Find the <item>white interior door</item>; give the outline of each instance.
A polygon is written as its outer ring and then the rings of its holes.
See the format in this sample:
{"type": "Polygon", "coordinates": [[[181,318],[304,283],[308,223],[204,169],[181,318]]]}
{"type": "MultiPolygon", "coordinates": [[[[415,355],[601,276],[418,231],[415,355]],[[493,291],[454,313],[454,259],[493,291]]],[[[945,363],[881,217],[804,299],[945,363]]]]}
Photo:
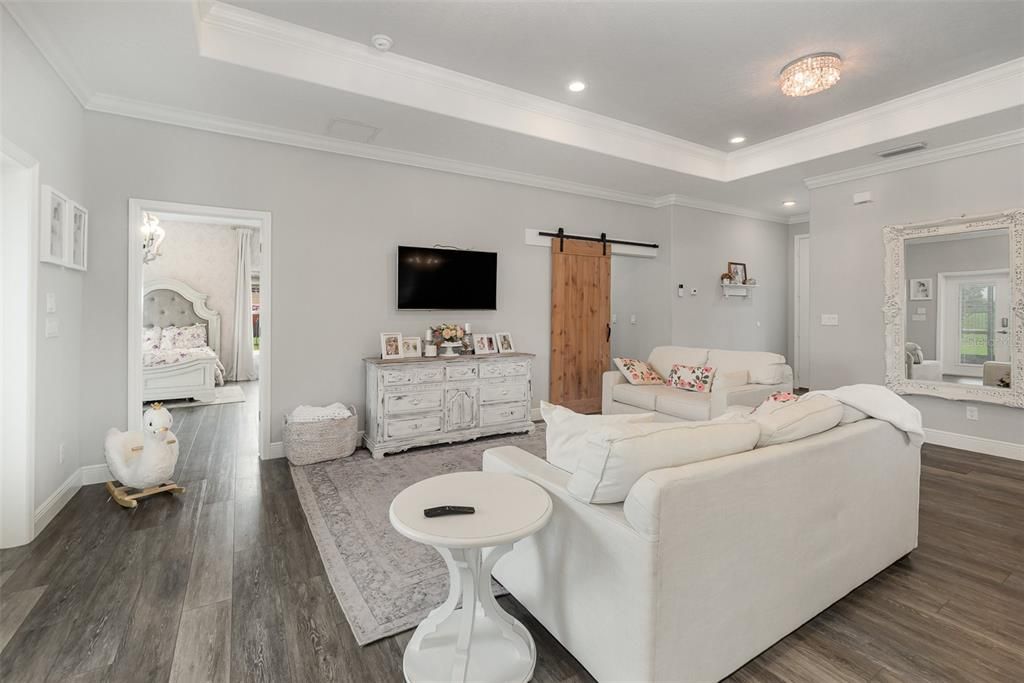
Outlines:
{"type": "Polygon", "coordinates": [[[942,277],[940,351],[943,373],[948,375],[982,377],[983,363],[990,361],[1008,361],[1010,344],[1010,314],[1009,277],[1007,271],[983,273],[946,274],[942,277]]]}
{"type": "Polygon", "coordinates": [[[809,254],[810,235],[797,235],[795,239],[794,264],[794,357],[792,361],[795,375],[794,382],[796,387],[810,387],[810,360],[809,345],[810,323],[810,307],[809,303],[810,281],[809,254]]]}

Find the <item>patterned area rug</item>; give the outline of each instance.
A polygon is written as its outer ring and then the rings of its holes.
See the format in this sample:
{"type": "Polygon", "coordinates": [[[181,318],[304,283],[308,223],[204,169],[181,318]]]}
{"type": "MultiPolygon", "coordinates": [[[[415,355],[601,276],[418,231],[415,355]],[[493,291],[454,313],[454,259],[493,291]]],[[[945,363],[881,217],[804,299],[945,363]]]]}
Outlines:
{"type": "MultiPolygon", "coordinates": [[[[375,460],[362,448],[349,458],[291,469],[297,492],[339,603],[345,613],[357,642],[364,645],[417,626],[448,594],[448,574],[442,557],[431,547],[408,540],[393,529],[388,518],[389,504],[399,492],[418,481],[449,472],[481,470],[483,451],[501,445],[515,445],[543,458],[545,451],[544,424],[539,424],[533,434],[490,437],[467,443],[424,448],[375,460]]],[[[496,596],[506,593],[497,582],[493,584],[496,596]]]]}

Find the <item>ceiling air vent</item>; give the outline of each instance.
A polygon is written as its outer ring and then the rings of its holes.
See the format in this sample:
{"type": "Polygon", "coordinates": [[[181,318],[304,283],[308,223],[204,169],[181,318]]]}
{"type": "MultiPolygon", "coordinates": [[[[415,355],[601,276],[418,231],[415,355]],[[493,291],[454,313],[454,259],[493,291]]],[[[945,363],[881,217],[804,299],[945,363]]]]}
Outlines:
{"type": "Polygon", "coordinates": [[[898,156],[922,150],[927,147],[927,143],[923,141],[879,152],[877,155],[883,158],[889,158],[898,156]]]}

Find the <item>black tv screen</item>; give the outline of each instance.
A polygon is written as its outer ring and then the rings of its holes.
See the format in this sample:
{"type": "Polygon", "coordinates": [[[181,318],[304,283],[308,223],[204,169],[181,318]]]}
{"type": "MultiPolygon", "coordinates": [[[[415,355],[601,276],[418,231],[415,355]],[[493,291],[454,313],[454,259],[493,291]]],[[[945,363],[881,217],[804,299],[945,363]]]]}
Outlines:
{"type": "Polygon", "coordinates": [[[496,310],[496,285],[497,253],[449,249],[399,246],[398,261],[398,309],[471,310],[496,310]]]}

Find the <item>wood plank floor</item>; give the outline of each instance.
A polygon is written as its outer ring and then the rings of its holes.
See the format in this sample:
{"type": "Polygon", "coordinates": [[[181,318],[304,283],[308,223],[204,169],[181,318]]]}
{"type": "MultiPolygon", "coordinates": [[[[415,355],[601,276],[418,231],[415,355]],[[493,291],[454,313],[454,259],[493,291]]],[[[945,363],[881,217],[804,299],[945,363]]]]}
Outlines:
{"type": "MultiPolygon", "coordinates": [[[[256,457],[255,388],[248,386],[249,403],[175,410],[175,426],[181,445],[177,479],[187,487],[186,495],[148,500],[132,513],[115,506],[101,486],[85,486],[32,544],[0,553],[0,680],[5,681],[401,681],[401,657],[410,632],[359,648],[333,595],[283,460],[260,462],[256,457]]],[[[926,445],[923,466],[920,547],[736,672],[731,681],[1022,681],[1024,671],[1024,464],[926,445]]],[[[588,673],[511,597],[500,601],[532,631],[538,646],[537,681],[590,681],[588,673]]]]}

